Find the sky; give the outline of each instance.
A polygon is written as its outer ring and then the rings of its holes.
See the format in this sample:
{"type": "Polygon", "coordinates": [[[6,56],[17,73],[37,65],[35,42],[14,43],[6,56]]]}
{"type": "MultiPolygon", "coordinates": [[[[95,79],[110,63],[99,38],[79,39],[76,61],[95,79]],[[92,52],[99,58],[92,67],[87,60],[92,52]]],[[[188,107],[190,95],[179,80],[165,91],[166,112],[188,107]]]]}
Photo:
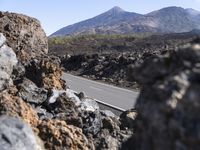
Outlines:
{"type": "Polygon", "coordinates": [[[41,23],[47,35],[49,35],[61,28],[86,19],[91,18],[104,12],[110,9],[115,6],[118,6],[127,11],[143,14],[166,7],[171,6],[177,6],[185,8],[192,8],[200,11],[200,0],[0,0],[0,11],[6,11],[24,14],[33,17],[37,18],[41,23]]]}

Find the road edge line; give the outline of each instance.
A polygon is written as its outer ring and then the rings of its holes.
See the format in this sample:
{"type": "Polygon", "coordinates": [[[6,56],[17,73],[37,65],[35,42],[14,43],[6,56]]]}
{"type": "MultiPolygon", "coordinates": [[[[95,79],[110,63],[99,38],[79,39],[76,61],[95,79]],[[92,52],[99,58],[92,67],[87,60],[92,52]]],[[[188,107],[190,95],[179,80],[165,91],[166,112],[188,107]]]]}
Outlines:
{"type": "Polygon", "coordinates": [[[119,111],[123,111],[122,112],[126,111],[126,110],[118,107],[104,102],[100,100],[94,99],[96,102],[104,105],[110,107],[119,111]]]}

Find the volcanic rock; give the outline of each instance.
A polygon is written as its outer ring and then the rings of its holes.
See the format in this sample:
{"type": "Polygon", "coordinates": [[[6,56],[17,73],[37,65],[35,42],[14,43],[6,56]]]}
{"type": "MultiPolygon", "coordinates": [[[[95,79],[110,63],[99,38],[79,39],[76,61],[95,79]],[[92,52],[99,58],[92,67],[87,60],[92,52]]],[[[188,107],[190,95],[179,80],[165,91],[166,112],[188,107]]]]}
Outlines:
{"type": "Polygon", "coordinates": [[[75,74],[78,75],[92,79],[105,81],[119,86],[129,87],[131,86],[136,88],[139,86],[134,82],[130,82],[127,77],[128,65],[134,64],[136,61],[136,59],[138,63],[140,61],[137,59],[142,59],[137,56],[138,55],[129,54],[123,55],[119,53],[116,53],[112,54],[84,54],[74,55],[70,57],[65,57],[61,59],[62,63],[62,66],[67,70],[65,71],[70,71],[75,74]],[[133,60],[132,57],[137,57],[133,60]]]}
{"type": "Polygon", "coordinates": [[[48,120],[46,121],[42,121],[38,126],[39,132],[40,130],[39,135],[44,142],[45,148],[51,150],[61,150],[59,149],[66,150],[73,150],[75,149],[86,150],[90,149],[89,146],[91,143],[89,144],[87,139],[82,133],[81,129],[71,126],[67,125],[64,121],[54,120],[48,120]]]}
{"type": "Polygon", "coordinates": [[[45,106],[49,112],[55,114],[55,118],[58,118],[64,120],[69,124],[76,125],[74,126],[81,127],[83,130],[84,134],[88,135],[89,134],[95,135],[96,134],[100,131],[101,127],[102,127],[101,116],[98,104],[93,99],[89,98],[86,97],[80,100],[73,91],[69,90],[63,91],[59,91],[55,90],[53,91],[53,95],[50,97],[48,102],[45,106]]]}
{"type": "Polygon", "coordinates": [[[38,117],[36,113],[29,104],[25,103],[20,97],[13,95],[16,95],[16,92],[13,90],[17,90],[15,88],[11,88],[11,89],[4,91],[0,93],[0,115],[5,115],[19,117],[27,123],[33,126],[37,125],[38,119],[38,117]]]}
{"type": "Polygon", "coordinates": [[[121,128],[125,128],[123,129],[127,128],[131,128],[134,129],[135,122],[136,116],[137,118],[137,114],[136,110],[132,109],[130,110],[128,110],[124,112],[120,115],[121,128]]]}
{"type": "Polygon", "coordinates": [[[1,124],[0,125],[0,149],[3,150],[43,150],[43,147],[41,142],[38,137],[37,138],[30,127],[19,119],[13,117],[1,116],[0,119],[1,124]]]}
{"type": "Polygon", "coordinates": [[[6,12],[0,12],[0,24],[1,24],[0,28],[0,32],[4,34],[7,39],[7,43],[16,53],[19,60],[23,62],[27,62],[30,58],[35,58],[33,57],[44,55],[42,54],[47,54],[48,50],[48,45],[46,35],[41,27],[40,23],[37,19],[29,17],[24,15],[6,12]]]}
{"type": "Polygon", "coordinates": [[[18,94],[23,100],[31,104],[38,105],[39,105],[45,101],[46,99],[47,101],[47,90],[43,89],[44,88],[39,88],[31,81],[25,78],[21,84],[19,85],[18,90],[19,88],[18,94]]]}
{"type": "MultiPolygon", "coordinates": [[[[0,137],[0,149],[23,149],[20,145],[25,144],[24,146],[32,146],[28,149],[34,149],[38,145],[36,148],[42,148],[40,143],[36,143],[34,138],[32,132],[26,133],[23,123],[19,123],[15,120],[6,121],[6,119],[1,120],[1,116],[4,115],[19,118],[30,126],[37,136],[38,135],[41,139],[46,149],[54,150],[67,149],[90,149],[101,148],[114,149],[118,149],[124,141],[125,141],[132,135],[132,131],[128,129],[120,129],[120,123],[119,118],[110,112],[106,112],[102,113],[97,103],[94,99],[88,97],[83,93],[78,94],[75,92],[67,88],[65,81],[61,79],[62,73],[60,65],[60,61],[57,57],[47,56],[47,40],[45,34],[41,28],[38,21],[29,17],[12,13],[4,13],[0,12],[0,32],[4,32],[0,36],[0,73],[1,77],[0,82],[0,119],[1,123],[0,128],[0,134],[1,134],[1,126],[3,133],[0,137]],[[19,142],[19,145],[12,145],[16,143],[19,142]],[[6,127],[4,124],[8,124],[12,123],[6,127]],[[19,137],[18,142],[16,136],[19,137]],[[9,45],[12,49],[8,47],[9,45]]],[[[91,64],[86,62],[85,67],[89,68],[94,63],[94,71],[99,72],[105,64],[100,63],[107,58],[96,55],[94,60],[90,60],[91,64]]],[[[117,62],[126,63],[126,60],[117,58],[108,62],[112,64],[113,68],[117,68],[117,62]]],[[[84,56],[79,56],[83,61],[88,59],[84,56]]],[[[111,73],[108,69],[106,73],[111,73]]],[[[79,64],[83,66],[85,64],[79,64]]]]}
{"type": "Polygon", "coordinates": [[[6,40],[6,38],[2,35],[4,34],[0,34],[0,64],[0,91],[4,90],[5,89],[13,84],[13,80],[11,78],[12,73],[13,69],[13,68],[17,63],[18,61],[14,52],[11,48],[4,44],[6,40]]]}
{"type": "Polygon", "coordinates": [[[57,89],[61,90],[66,88],[65,81],[61,79],[62,72],[60,67],[59,63],[50,58],[51,57],[45,56],[47,57],[42,57],[39,59],[31,59],[31,61],[25,66],[26,70],[26,77],[32,81],[39,87],[43,87],[47,89],[57,89]]]}
{"type": "Polygon", "coordinates": [[[147,59],[140,67],[139,65],[132,74],[137,81],[142,84],[143,88],[137,101],[136,108],[138,115],[135,121],[135,132],[131,138],[122,147],[123,150],[130,149],[160,149],[164,150],[173,149],[192,149],[196,150],[200,148],[200,140],[199,136],[200,130],[200,121],[199,112],[200,108],[199,95],[200,84],[199,80],[200,74],[200,43],[191,43],[193,44],[188,44],[182,47],[178,50],[172,52],[162,57],[154,57],[147,59]]]}

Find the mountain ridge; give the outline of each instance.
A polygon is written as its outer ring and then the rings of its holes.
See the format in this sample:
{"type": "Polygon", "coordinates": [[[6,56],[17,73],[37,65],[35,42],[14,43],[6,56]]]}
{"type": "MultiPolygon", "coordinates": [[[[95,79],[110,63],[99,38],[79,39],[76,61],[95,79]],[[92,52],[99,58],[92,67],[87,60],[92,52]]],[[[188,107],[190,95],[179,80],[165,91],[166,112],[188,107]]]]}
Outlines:
{"type": "Polygon", "coordinates": [[[195,29],[200,29],[200,12],[196,10],[189,8],[184,9],[184,8],[174,6],[170,7],[166,7],[146,14],[140,14],[133,12],[129,12],[124,10],[117,6],[116,6],[101,14],[89,19],[85,20],[79,22],[62,28],[50,35],[50,37],[59,36],[67,36],[83,34],[125,34],[145,32],[152,32],[159,33],[157,32],[166,33],[175,33],[188,32],[195,29]]]}

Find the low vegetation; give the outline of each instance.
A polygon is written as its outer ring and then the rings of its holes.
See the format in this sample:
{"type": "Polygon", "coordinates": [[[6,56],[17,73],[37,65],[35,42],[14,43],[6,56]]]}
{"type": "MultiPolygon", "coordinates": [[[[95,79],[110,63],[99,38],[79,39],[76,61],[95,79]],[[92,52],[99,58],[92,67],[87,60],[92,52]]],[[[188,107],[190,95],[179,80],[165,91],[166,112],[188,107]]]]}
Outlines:
{"type": "Polygon", "coordinates": [[[195,34],[191,32],[191,33],[170,34],[160,35],[162,34],[154,35],[153,35],[149,33],[135,34],[129,35],[83,35],[67,37],[55,37],[49,38],[49,48],[50,54],[53,54],[58,56],[62,56],[66,54],[76,55],[85,53],[89,54],[100,53],[100,54],[104,53],[109,54],[107,53],[126,52],[134,52],[138,51],[142,52],[153,51],[159,51],[163,49],[173,49],[179,45],[180,45],[189,41],[197,35],[195,34]]]}

